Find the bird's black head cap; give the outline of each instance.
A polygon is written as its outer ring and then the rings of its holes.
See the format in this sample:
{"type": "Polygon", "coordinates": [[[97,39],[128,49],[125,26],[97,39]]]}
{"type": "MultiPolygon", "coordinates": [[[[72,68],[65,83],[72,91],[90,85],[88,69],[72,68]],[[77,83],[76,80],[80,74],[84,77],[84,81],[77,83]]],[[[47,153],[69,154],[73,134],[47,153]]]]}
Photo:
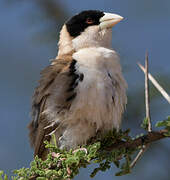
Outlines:
{"type": "Polygon", "coordinates": [[[104,16],[104,13],[102,11],[94,10],[86,10],[88,11],[83,11],[80,13],[74,16],[66,22],[66,24],[67,30],[72,37],[75,37],[81,34],[81,32],[82,32],[89,26],[96,25],[100,24],[99,19],[100,21],[100,18],[104,16]]]}

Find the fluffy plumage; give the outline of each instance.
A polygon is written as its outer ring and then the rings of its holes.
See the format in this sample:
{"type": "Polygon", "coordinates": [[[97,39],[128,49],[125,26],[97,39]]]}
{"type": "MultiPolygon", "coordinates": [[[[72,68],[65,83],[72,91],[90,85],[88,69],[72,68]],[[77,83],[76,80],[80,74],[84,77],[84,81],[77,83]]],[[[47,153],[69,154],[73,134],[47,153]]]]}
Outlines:
{"type": "Polygon", "coordinates": [[[34,154],[45,159],[47,151],[44,147],[43,140],[50,140],[49,133],[55,133],[58,146],[61,148],[74,148],[79,145],[85,144],[91,137],[95,136],[97,132],[104,133],[114,128],[119,129],[121,122],[121,117],[127,100],[126,95],[126,83],[122,75],[119,59],[115,51],[111,49],[111,30],[110,26],[120,21],[121,16],[108,14],[98,11],[84,11],[66,22],[61,31],[60,36],[58,57],[52,61],[51,65],[44,69],[41,73],[41,78],[33,96],[32,111],[33,120],[29,125],[31,143],[34,148],[34,154]],[[118,18],[116,22],[114,18],[118,18]],[[109,23],[105,21],[109,19],[109,23]]]}

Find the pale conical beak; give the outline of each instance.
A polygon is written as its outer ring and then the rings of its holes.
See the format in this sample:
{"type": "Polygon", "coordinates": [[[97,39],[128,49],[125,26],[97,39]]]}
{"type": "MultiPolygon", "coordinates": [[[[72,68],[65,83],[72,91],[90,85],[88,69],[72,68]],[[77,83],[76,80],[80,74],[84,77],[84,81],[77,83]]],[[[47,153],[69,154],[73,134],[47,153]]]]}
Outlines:
{"type": "Polygon", "coordinates": [[[122,20],[123,20],[123,17],[119,15],[110,13],[104,13],[105,15],[104,16],[100,18],[100,24],[99,25],[101,29],[110,28],[111,28],[122,20]]]}

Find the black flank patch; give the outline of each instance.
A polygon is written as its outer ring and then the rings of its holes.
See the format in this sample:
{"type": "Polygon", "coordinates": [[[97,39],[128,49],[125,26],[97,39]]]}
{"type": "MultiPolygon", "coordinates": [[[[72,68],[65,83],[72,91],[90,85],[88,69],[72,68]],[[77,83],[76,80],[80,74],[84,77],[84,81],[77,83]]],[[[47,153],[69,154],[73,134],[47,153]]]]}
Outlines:
{"type": "Polygon", "coordinates": [[[77,88],[78,83],[79,82],[75,82],[72,86],[73,90],[76,86],[77,88]]]}
{"type": "Polygon", "coordinates": [[[79,78],[81,82],[82,80],[83,82],[84,77],[84,74],[81,73],[79,78]]]}
{"type": "Polygon", "coordinates": [[[74,88],[72,87],[70,88],[69,89],[68,87],[67,92],[70,92],[74,90],[74,88]]]}
{"type": "MultiPolygon", "coordinates": [[[[71,92],[75,90],[74,89],[78,86],[79,81],[80,81],[82,82],[84,78],[84,76],[81,72],[80,75],[77,71],[76,73],[76,68],[75,66],[77,62],[77,61],[73,59],[69,67],[70,70],[69,75],[70,76],[72,77],[71,83],[70,83],[68,88],[67,91],[67,92],[71,92]]],[[[68,101],[72,100],[75,96],[75,94],[73,94],[73,98],[71,95],[69,98],[68,97],[66,101],[68,101]]]]}
{"type": "Polygon", "coordinates": [[[115,102],[114,97],[112,95],[112,100],[114,104],[115,102]]]}
{"type": "Polygon", "coordinates": [[[112,78],[110,74],[109,72],[108,75],[112,80],[112,78]]]}
{"type": "Polygon", "coordinates": [[[71,69],[75,68],[75,63],[76,65],[77,61],[73,59],[71,63],[69,68],[71,69]]]}
{"type": "Polygon", "coordinates": [[[77,81],[76,83],[72,84],[68,90],[67,91],[67,92],[71,92],[72,91],[77,87],[78,83],[77,81]]]}
{"type": "Polygon", "coordinates": [[[76,71],[75,66],[77,62],[77,61],[73,59],[69,67],[70,71],[69,70],[69,75],[74,75],[75,71],[76,71]]]}
{"type": "Polygon", "coordinates": [[[72,75],[73,78],[70,84],[68,85],[72,87],[75,83],[79,77],[79,75],[75,74],[72,75]]]}
{"type": "Polygon", "coordinates": [[[72,100],[76,97],[77,93],[74,93],[74,94],[67,98],[66,101],[67,102],[72,100]]]}
{"type": "Polygon", "coordinates": [[[75,74],[76,69],[70,69],[69,75],[74,75],[74,72],[75,74]]]}
{"type": "Polygon", "coordinates": [[[73,82],[75,82],[79,77],[79,75],[75,73],[74,75],[73,73],[73,82]]]}

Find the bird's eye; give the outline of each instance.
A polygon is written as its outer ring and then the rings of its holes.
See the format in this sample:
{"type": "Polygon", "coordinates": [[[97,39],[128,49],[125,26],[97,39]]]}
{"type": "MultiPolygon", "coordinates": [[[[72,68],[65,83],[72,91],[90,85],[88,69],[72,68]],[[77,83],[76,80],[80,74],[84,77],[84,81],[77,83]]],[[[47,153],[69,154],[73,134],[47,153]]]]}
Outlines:
{"type": "Polygon", "coordinates": [[[87,24],[93,24],[94,22],[94,20],[90,18],[87,18],[86,21],[87,24]]]}

